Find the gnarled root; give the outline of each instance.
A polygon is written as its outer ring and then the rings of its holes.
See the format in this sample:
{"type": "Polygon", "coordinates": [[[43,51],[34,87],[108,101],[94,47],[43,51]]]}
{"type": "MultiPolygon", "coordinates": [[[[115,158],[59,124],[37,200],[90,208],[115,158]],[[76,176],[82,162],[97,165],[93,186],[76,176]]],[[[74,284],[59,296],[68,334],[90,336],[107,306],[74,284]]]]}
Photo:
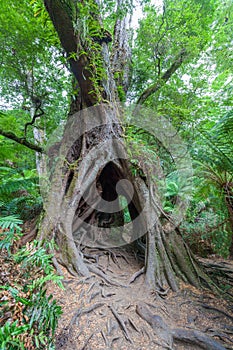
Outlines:
{"type": "Polygon", "coordinates": [[[161,316],[152,314],[150,310],[142,303],[137,305],[136,311],[140,317],[141,317],[147,322],[148,322],[161,342],[161,345],[165,346],[165,348],[171,349],[174,342],[178,341],[179,342],[183,342],[188,344],[192,344],[200,347],[200,349],[209,350],[226,350],[220,343],[209,337],[202,332],[195,330],[188,330],[179,328],[175,329],[170,328],[164,321],[161,316]]]}

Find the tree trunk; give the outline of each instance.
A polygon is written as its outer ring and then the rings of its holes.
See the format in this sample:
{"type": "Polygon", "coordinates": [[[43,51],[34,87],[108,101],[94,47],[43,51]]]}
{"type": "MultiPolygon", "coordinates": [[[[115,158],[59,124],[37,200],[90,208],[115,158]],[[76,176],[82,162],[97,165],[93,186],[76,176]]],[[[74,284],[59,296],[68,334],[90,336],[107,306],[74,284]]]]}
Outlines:
{"type": "MultiPolygon", "coordinates": [[[[121,113],[118,103],[117,85],[121,84],[126,92],[128,84],[128,78],[123,70],[124,64],[117,65],[117,58],[123,62],[123,47],[127,41],[126,28],[117,19],[113,49],[117,50],[117,40],[121,50],[117,56],[113,51],[110,59],[107,38],[98,37],[98,45],[93,44],[93,50],[98,50],[98,61],[106,73],[102,78],[97,75],[98,67],[93,69],[94,59],[90,51],[91,39],[82,39],[83,35],[81,26],[80,32],[74,31],[72,19],[64,3],[57,0],[43,0],[69,58],[71,68],[79,87],[79,94],[75,101],[77,113],[69,117],[61,140],[55,140],[55,144],[48,146],[49,164],[48,162],[47,180],[42,178],[42,189],[44,193],[45,216],[41,226],[40,235],[40,240],[48,240],[55,237],[60,253],[60,259],[72,273],[77,273],[85,276],[89,274],[88,264],[85,263],[80,249],[81,245],[103,247],[121,246],[138,239],[143,235],[147,235],[146,260],[146,280],[151,288],[155,289],[160,293],[164,293],[167,288],[178,289],[180,279],[197,286],[201,285],[203,281],[210,282],[198,265],[173,224],[168,221],[164,227],[161,223],[161,213],[158,209],[161,205],[154,197],[155,186],[149,185],[149,179],[134,177],[130,169],[131,165],[126,152],[120,117],[121,113]],[[126,198],[132,222],[126,225],[123,221],[123,211],[120,206],[120,195],[126,198]],[[122,70],[121,80],[117,74],[116,84],[112,76],[118,69],[122,70]],[[85,50],[86,54],[80,53],[81,49],[85,50]],[[77,51],[77,58],[73,58],[77,51]]],[[[99,19],[96,13],[90,15],[95,22],[99,19]]],[[[128,47],[125,52],[129,63],[129,52],[128,47]]],[[[85,6],[86,1],[79,1],[80,6],[85,6]]],[[[122,1],[118,1],[119,7],[122,1]]]]}
{"type": "Polygon", "coordinates": [[[229,248],[230,254],[230,258],[233,259],[233,183],[231,182],[227,182],[224,186],[225,200],[229,216],[229,226],[232,234],[231,241],[230,250],[229,248]]]}
{"type": "MultiPolygon", "coordinates": [[[[75,247],[75,240],[78,245],[81,233],[86,233],[83,242],[87,245],[105,247],[119,246],[127,243],[124,238],[122,228],[124,224],[118,196],[120,194],[125,197],[130,205],[130,212],[135,213],[140,213],[140,200],[135,189],[130,187],[134,182],[129,168],[120,125],[117,119],[119,113],[117,105],[100,105],[81,111],[70,117],[65,128],[62,140],[57,149],[53,150],[53,158],[49,157],[49,169],[53,169],[46,175],[50,185],[47,189],[47,182],[41,184],[44,192],[46,214],[41,232],[41,239],[47,239],[55,233],[62,253],[62,258],[65,264],[70,263],[74,270],[83,274],[88,274],[81,259],[75,247]],[[115,232],[109,232],[111,227],[115,228],[115,232]]],[[[51,152],[51,146],[48,151],[51,152]]]]}
{"type": "Polygon", "coordinates": [[[169,287],[176,291],[179,287],[179,279],[198,287],[204,282],[207,287],[211,282],[200,268],[174,225],[166,219],[162,225],[159,199],[153,195],[156,190],[154,185],[149,186],[142,178],[133,178],[130,167],[122,136],[121,127],[117,119],[119,112],[118,105],[101,105],[83,110],[70,117],[66,125],[62,140],[53,157],[49,158],[51,170],[47,177],[51,184],[48,192],[45,185],[41,187],[49,194],[45,201],[46,214],[41,231],[41,239],[49,240],[54,236],[60,249],[60,259],[69,269],[72,273],[78,273],[85,276],[89,274],[88,266],[84,263],[80,249],[81,245],[92,247],[108,248],[125,245],[134,241],[147,234],[146,259],[146,280],[150,287],[163,294],[169,287]],[[119,194],[126,198],[132,223],[125,225],[119,201],[119,194]]]}

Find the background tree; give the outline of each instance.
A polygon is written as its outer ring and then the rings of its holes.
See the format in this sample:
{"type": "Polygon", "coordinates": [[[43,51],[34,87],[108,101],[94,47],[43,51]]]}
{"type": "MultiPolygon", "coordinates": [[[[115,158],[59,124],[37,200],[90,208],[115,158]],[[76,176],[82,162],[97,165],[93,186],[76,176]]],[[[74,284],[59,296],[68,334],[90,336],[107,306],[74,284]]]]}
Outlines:
{"type": "Polygon", "coordinates": [[[2,49],[0,54],[1,66],[0,75],[1,87],[0,91],[1,101],[0,130],[0,142],[1,146],[0,157],[1,175],[1,184],[0,188],[2,207],[2,213],[17,213],[24,218],[29,218],[40,210],[42,205],[41,197],[38,192],[39,186],[37,173],[34,169],[40,170],[39,153],[37,158],[32,150],[40,152],[54,128],[65,118],[68,108],[67,104],[70,87],[70,78],[64,64],[64,60],[58,39],[51,23],[40,20],[34,16],[33,8],[26,1],[21,3],[9,2],[2,2],[1,25],[1,31],[0,41],[2,49]]]}

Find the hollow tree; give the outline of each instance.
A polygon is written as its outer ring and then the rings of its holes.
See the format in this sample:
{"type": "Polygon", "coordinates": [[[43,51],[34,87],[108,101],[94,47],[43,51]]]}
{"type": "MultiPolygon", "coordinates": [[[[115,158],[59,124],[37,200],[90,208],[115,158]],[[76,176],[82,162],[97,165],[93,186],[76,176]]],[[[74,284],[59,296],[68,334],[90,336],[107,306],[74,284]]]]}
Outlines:
{"type": "MultiPolygon", "coordinates": [[[[74,273],[88,275],[93,267],[84,261],[80,247],[81,241],[87,244],[93,238],[94,242],[108,242],[109,236],[99,237],[100,233],[104,235],[121,235],[115,228],[124,226],[124,217],[119,201],[119,193],[127,199],[128,209],[133,223],[130,235],[136,228],[145,233],[147,237],[145,261],[146,279],[152,288],[162,292],[168,287],[177,290],[179,278],[198,287],[204,281],[209,284],[208,278],[198,266],[175,226],[166,216],[161,220],[161,205],[156,194],[157,189],[156,184],[144,174],[140,176],[132,173],[131,166],[124,143],[124,132],[120,115],[123,114],[118,103],[122,95],[126,93],[129,85],[131,57],[129,41],[129,17],[126,11],[120,11],[124,1],[117,0],[118,12],[113,35],[103,27],[99,2],[94,0],[44,0],[45,6],[57,32],[68,59],[70,67],[76,81],[76,96],[71,105],[71,110],[60,142],[48,148],[48,152],[55,165],[50,174],[48,193],[45,203],[45,214],[40,231],[40,240],[49,240],[54,236],[59,248],[61,261],[74,273]],[[76,240],[78,232],[82,237],[78,244],[76,240]],[[114,201],[114,210],[109,209],[114,201]],[[102,209],[104,204],[108,210],[102,209]]],[[[139,100],[142,104],[148,96],[158,90],[182,64],[186,54],[183,49],[174,60],[173,64],[161,78],[160,82],[145,91],[139,100]]],[[[123,237],[114,237],[117,243],[122,244],[128,241],[123,237]]],[[[137,107],[136,113],[141,113],[137,107]]]]}

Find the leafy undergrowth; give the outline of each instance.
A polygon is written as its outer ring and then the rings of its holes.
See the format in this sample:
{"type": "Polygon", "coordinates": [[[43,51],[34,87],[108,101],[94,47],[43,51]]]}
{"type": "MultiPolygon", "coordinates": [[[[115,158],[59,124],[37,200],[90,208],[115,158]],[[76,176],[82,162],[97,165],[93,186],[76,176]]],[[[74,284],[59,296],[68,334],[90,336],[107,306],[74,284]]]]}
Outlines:
{"type": "Polygon", "coordinates": [[[12,253],[21,234],[20,221],[14,216],[4,218],[0,218],[0,249],[1,253],[0,262],[1,266],[0,283],[0,299],[1,303],[0,310],[0,338],[1,350],[14,350],[23,349],[27,350],[36,349],[55,349],[54,344],[54,336],[58,321],[62,313],[61,307],[58,306],[52,295],[48,295],[46,285],[48,281],[53,281],[62,287],[61,278],[54,273],[51,259],[51,255],[47,254],[46,250],[35,241],[27,244],[15,253],[12,253]]]}

